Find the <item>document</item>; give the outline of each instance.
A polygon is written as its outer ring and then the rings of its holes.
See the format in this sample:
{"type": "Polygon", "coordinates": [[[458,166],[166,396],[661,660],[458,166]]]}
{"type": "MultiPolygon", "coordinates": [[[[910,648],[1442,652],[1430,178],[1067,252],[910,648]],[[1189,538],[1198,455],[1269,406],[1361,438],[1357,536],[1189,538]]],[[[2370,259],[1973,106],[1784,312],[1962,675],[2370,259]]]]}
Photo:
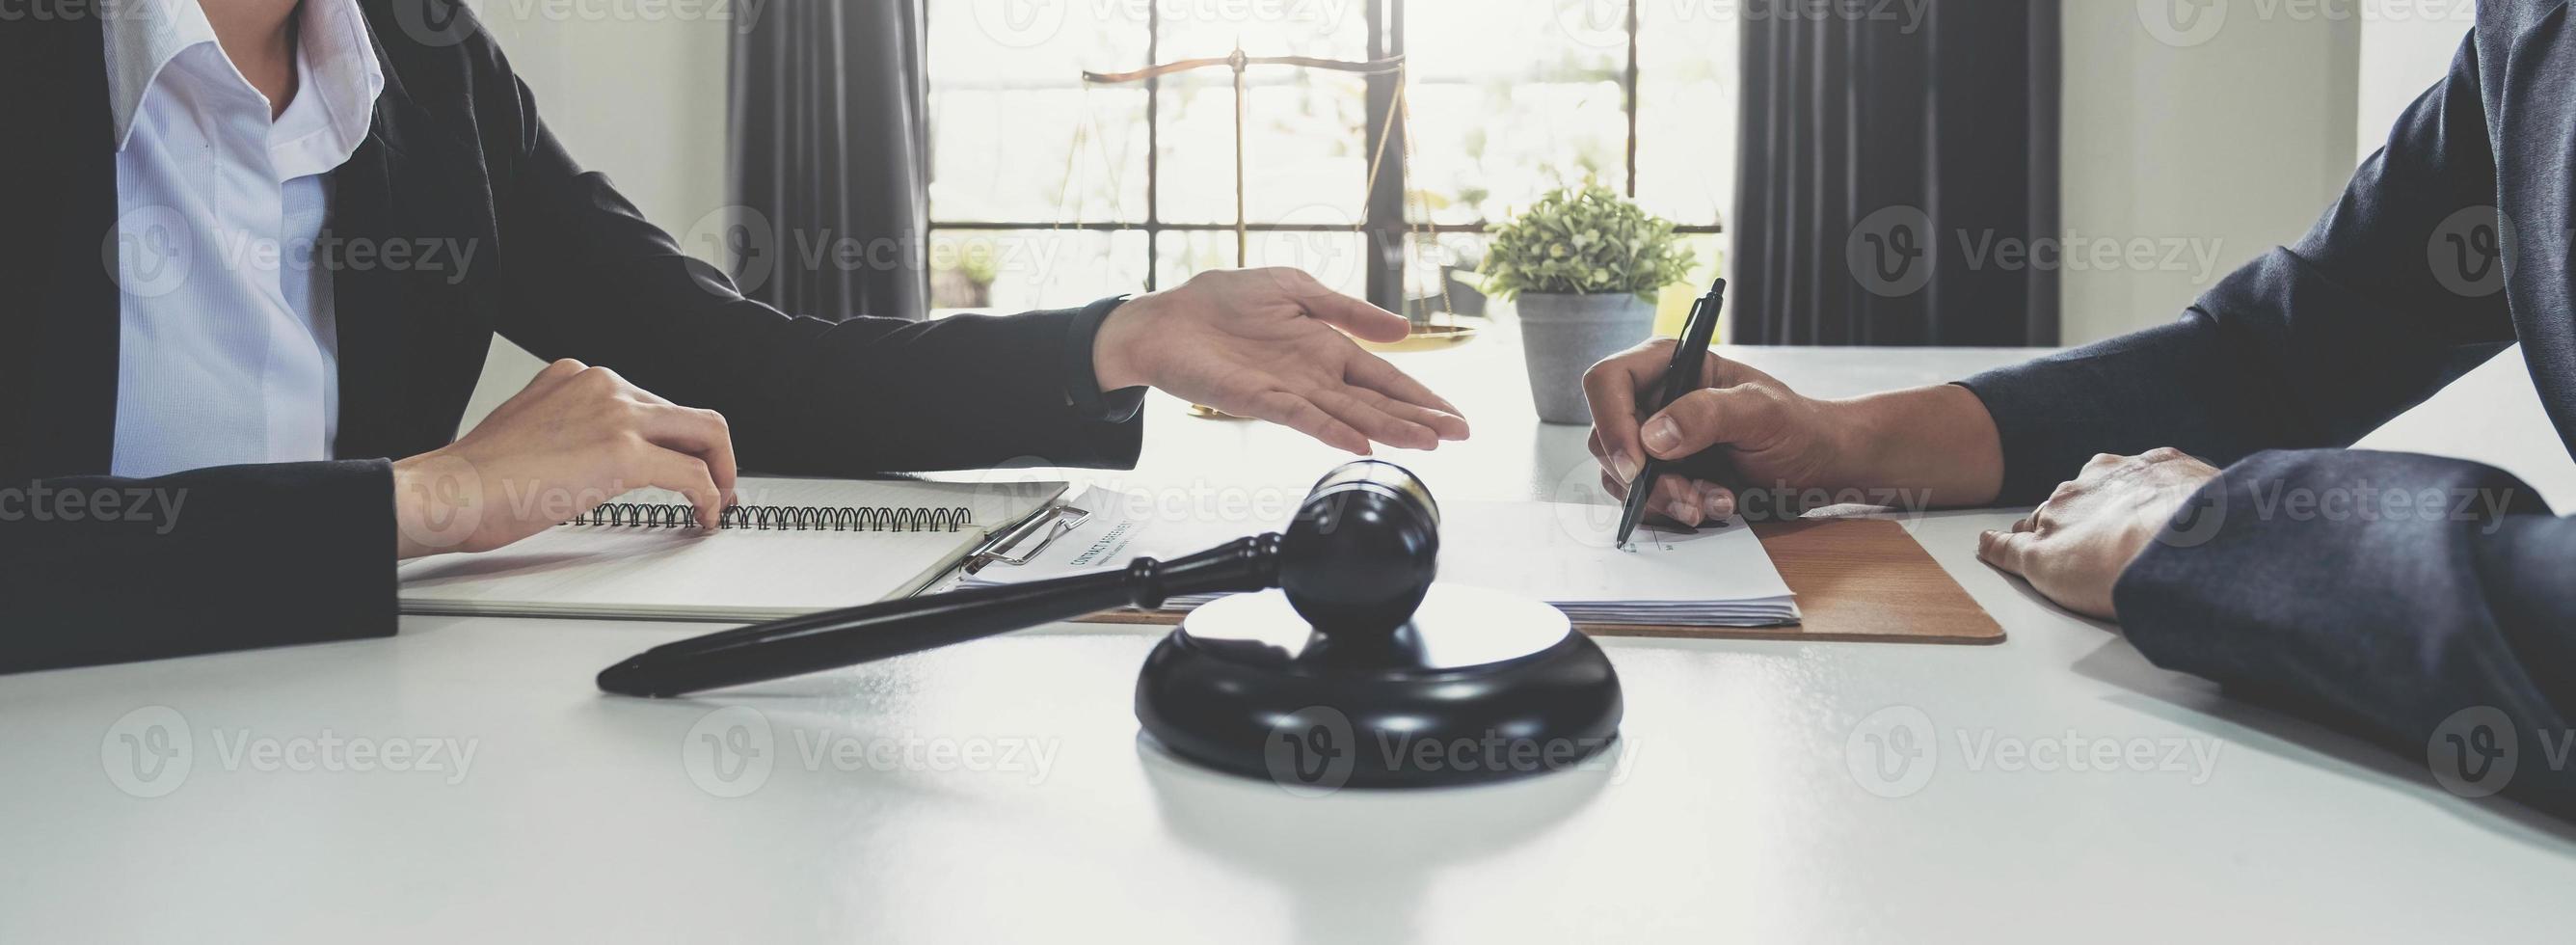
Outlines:
{"type": "MultiPolygon", "coordinates": [[[[1794,597],[1755,535],[1740,519],[1694,530],[1642,525],[1631,550],[1619,549],[1613,542],[1619,507],[1529,502],[1454,502],[1442,504],[1440,581],[1506,591],[1547,601],[1579,624],[1734,628],[1791,625],[1800,619],[1794,597]]],[[[1170,558],[1197,552],[1242,537],[1281,529],[1286,523],[1176,521],[1097,513],[1024,565],[987,567],[965,578],[962,586],[987,586],[1038,580],[1124,567],[1136,557],[1170,558]]],[[[1115,510],[1132,504],[1094,496],[1076,500],[1086,508],[1115,510]]],[[[1213,598],[1188,596],[1167,602],[1166,610],[1188,610],[1213,598]]]]}

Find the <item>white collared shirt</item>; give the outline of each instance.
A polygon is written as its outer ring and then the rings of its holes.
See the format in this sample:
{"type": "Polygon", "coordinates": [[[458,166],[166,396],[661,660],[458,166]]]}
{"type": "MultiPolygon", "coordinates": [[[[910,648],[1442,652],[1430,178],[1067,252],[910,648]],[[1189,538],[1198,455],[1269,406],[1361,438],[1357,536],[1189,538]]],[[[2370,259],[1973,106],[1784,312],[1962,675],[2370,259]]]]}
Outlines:
{"type": "Polygon", "coordinates": [[[114,237],[122,304],[113,474],[145,478],[210,466],[328,460],[337,424],[336,328],[331,273],[311,258],[330,209],[329,172],[344,164],[365,139],[384,79],[356,0],[305,0],[301,8],[297,94],[272,122],[273,105],[231,64],[197,0],[151,0],[120,5],[105,25],[109,96],[115,124],[119,216],[114,237]]]}

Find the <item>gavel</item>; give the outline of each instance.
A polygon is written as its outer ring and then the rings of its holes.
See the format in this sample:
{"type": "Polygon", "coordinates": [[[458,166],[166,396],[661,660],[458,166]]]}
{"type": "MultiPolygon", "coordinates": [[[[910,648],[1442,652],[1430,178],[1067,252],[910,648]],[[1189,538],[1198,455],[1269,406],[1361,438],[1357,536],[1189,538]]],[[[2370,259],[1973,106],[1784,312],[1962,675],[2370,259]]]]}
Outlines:
{"type": "Polygon", "coordinates": [[[1154,610],[1173,597],[1280,589],[1296,612],[1318,632],[1349,648],[1380,647],[1412,618],[1437,577],[1440,513],[1428,488],[1408,470],[1384,461],[1364,460],[1340,466],[1316,482],[1285,531],[1246,538],[1167,562],[1143,557],[1116,571],[899,599],[757,624],[657,646],[606,669],[596,677],[601,690],[622,695],[662,697],[798,675],[911,654],[1127,605],[1154,610]]]}

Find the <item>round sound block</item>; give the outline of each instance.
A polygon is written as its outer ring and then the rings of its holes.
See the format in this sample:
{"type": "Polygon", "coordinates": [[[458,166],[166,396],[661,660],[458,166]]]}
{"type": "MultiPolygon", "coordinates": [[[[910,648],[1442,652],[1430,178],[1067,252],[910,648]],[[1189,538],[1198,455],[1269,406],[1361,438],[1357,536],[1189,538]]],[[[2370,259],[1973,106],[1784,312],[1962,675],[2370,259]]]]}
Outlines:
{"type": "Polygon", "coordinates": [[[1486,782],[1573,768],[1609,746],[1616,737],[1623,705],[1616,673],[1598,647],[1552,606],[1506,594],[1446,584],[1434,585],[1409,624],[1377,639],[1341,639],[1313,631],[1278,590],[1233,596],[1199,607],[1153,650],[1139,677],[1135,710],[1149,737],[1179,757],[1226,772],[1270,779],[1289,789],[1431,786],[1486,782]]]}

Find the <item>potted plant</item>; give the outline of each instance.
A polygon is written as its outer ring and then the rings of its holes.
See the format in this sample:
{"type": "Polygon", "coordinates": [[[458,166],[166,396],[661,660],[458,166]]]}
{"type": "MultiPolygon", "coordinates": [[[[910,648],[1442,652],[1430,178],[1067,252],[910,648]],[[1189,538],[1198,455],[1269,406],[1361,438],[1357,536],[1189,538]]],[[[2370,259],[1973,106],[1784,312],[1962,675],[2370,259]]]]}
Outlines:
{"type": "Polygon", "coordinates": [[[934,269],[931,278],[932,307],[937,308],[977,310],[992,308],[991,290],[999,275],[993,253],[986,251],[961,252],[953,265],[941,265],[934,269]]]}
{"type": "Polygon", "coordinates": [[[1581,382],[1588,367],[1651,336],[1660,289],[1686,279],[1694,263],[1687,246],[1670,222],[1652,216],[1595,180],[1552,191],[1514,219],[1493,228],[1482,268],[1489,295],[1518,302],[1527,370],[1540,417],[1550,423],[1589,424],[1590,417],[1581,382]]]}

